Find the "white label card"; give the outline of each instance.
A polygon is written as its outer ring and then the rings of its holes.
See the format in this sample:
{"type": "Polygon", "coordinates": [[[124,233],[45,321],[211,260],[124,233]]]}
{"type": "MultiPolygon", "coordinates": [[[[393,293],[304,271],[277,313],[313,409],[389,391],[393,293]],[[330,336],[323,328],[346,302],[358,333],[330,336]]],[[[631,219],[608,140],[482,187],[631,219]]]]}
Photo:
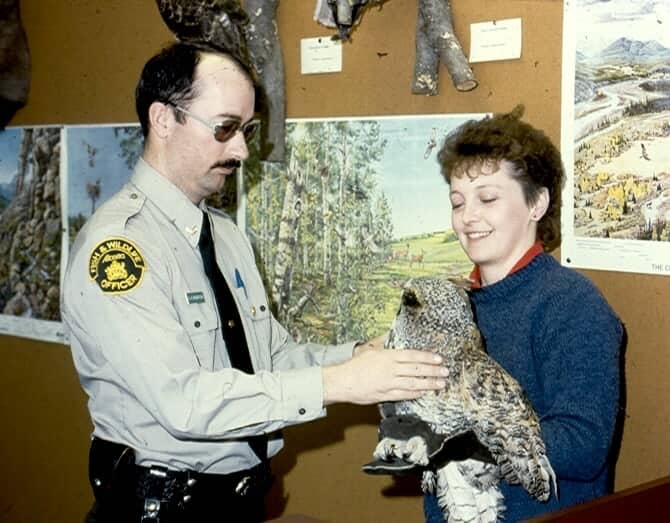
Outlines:
{"type": "Polygon", "coordinates": [[[522,38],[522,28],[521,17],[512,19],[500,20],[471,24],[470,63],[501,60],[517,59],[521,58],[522,38]]]}
{"type": "Polygon", "coordinates": [[[301,39],[301,74],[307,74],[342,72],[342,42],[339,40],[334,40],[328,35],[323,37],[305,38],[301,39]]]}

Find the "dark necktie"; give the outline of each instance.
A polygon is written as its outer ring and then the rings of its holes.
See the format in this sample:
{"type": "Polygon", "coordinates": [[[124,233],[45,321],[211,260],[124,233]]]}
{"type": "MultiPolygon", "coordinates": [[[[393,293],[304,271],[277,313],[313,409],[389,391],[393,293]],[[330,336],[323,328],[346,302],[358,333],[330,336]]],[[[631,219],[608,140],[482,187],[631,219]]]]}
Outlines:
{"type": "MultiPolygon", "coordinates": [[[[253,374],[254,370],[252,365],[246,338],[238,309],[231,291],[216,261],[214,245],[209,217],[204,212],[202,227],[198,245],[202,256],[205,272],[211,284],[215,297],[221,325],[221,329],[232,366],[248,374],[253,374]]],[[[246,438],[251,447],[262,461],[267,460],[267,439],[265,435],[246,438]]]]}

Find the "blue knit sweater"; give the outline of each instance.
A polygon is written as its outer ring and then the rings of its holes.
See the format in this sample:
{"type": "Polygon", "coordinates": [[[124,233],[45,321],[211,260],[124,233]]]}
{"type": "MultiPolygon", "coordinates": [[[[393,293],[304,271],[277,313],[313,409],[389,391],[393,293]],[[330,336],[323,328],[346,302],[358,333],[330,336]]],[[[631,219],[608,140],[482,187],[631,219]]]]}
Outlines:
{"type": "MultiPolygon", "coordinates": [[[[614,464],[611,456],[612,440],[619,408],[620,350],[623,334],[622,324],[595,286],[585,277],[573,270],[563,267],[550,255],[540,254],[525,267],[492,285],[471,291],[470,295],[477,322],[490,355],[520,382],[539,417],[549,458],[558,480],[559,498],[553,497],[546,503],[540,503],[530,497],[522,487],[500,482],[506,506],[504,522],[514,522],[576,504],[607,494],[608,482],[614,464]]],[[[427,521],[440,521],[434,518],[435,498],[426,500],[427,521]]]]}

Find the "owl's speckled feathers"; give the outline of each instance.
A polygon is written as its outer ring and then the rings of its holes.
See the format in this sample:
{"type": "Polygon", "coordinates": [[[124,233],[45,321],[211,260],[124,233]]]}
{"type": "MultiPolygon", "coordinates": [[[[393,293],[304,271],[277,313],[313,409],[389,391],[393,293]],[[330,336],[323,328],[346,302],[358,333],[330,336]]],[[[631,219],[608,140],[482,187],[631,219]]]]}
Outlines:
{"type": "Polygon", "coordinates": [[[411,280],[403,288],[400,306],[389,335],[387,347],[391,349],[423,348],[441,353],[449,371],[447,386],[443,391],[424,395],[421,399],[382,404],[382,416],[414,416],[428,423],[433,431],[448,440],[457,436],[470,433],[489,451],[495,463],[487,463],[473,459],[430,464],[425,443],[420,436],[401,442],[387,438],[382,438],[375,451],[375,457],[382,459],[401,459],[425,466],[422,483],[423,491],[435,493],[447,521],[495,522],[504,512],[504,501],[498,487],[500,479],[523,486],[536,499],[546,501],[551,494],[552,483],[556,489],[555,474],[547,458],[538,418],[519,384],[485,352],[464,287],[446,279],[424,277],[411,280]]]}

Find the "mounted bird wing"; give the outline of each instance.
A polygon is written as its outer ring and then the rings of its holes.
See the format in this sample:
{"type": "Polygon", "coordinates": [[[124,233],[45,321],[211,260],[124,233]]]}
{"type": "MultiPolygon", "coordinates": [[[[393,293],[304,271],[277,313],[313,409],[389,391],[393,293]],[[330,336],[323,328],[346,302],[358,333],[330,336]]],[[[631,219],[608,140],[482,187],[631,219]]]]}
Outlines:
{"type": "Polygon", "coordinates": [[[244,0],[244,6],[250,17],[250,22],[245,28],[245,35],[251,63],[259,84],[260,90],[258,103],[264,125],[261,132],[260,155],[262,160],[273,162],[281,162],[285,160],[286,147],[285,143],[286,111],[285,84],[284,69],[281,48],[276,20],[276,16],[279,0],[244,0]]]}
{"type": "Polygon", "coordinates": [[[208,47],[220,51],[230,53],[243,63],[248,64],[248,53],[244,33],[244,27],[249,23],[249,18],[238,0],[156,0],[160,15],[168,28],[180,42],[208,47]]]}
{"type": "Polygon", "coordinates": [[[363,13],[366,9],[372,5],[380,5],[388,0],[317,0],[314,16],[314,20],[327,27],[337,28],[338,32],[333,38],[345,41],[350,40],[352,30],[355,25],[359,23],[363,13]]]}
{"type": "Polygon", "coordinates": [[[27,43],[27,38],[21,21],[19,0],[0,0],[0,131],[6,126],[18,110],[24,106],[27,102],[30,84],[30,55],[27,43]]]}
{"type": "Polygon", "coordinates": [[[259,89],[257,102],[263,119],[260,148],[260,159],[270,161],[283,161],[285,154],[285,102],[283,62],[275,18],[278,0],[226,0],[156,0],[160,14],[168,28],[179,41],[231,54],[255,73],[259,89]]]}

